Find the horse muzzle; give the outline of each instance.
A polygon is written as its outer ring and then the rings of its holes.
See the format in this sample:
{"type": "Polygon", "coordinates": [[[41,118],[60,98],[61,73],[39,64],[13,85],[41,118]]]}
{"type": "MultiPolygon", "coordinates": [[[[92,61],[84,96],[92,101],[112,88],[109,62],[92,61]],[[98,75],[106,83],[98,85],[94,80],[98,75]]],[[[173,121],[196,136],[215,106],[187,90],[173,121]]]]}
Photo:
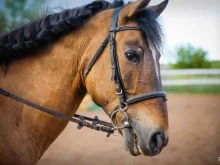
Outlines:
{"type": "Polygon", "coordinates": [[[168,143],[168,138],[162,130],[158,128],[148,128],[140,126],[136,121],[130,120],[131,127],[126,127],[122,130],[124,138],[125,149],[130,152],[133,156],[136,156],[142,154],[146,156],[154,156],[159,154],[162,150],[168,143]]]}

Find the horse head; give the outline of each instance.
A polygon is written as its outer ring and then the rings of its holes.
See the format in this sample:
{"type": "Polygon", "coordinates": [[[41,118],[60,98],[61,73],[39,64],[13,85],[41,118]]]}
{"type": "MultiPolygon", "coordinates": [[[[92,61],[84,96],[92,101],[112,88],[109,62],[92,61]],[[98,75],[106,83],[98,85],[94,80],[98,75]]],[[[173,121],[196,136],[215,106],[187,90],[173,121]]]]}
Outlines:
{"type": "MultiPolygon", "coordinates": [[[[110,116],[116,129],[117,127],[124,138],[125,148],[133,155],[143,154],[144,155],[153,156],[160,153],[163,148],[168,144],[168,120],[167,105],[165,101],[165,98],[160,95],[157,97],[148,98],[137,101],[138,99],[131,104],[127,105],[129,102],[129,98],[135,98],[136,95],[140,99],[143,94],[159,94],[162,90],[162,85],[161,81],[159,60],[160,58],[160,49],[162,37],[161,29],[157,19],[167,5],[168,1],[167,0],[158,5],[148,7],[150,0],[139,0],[123,7],[118,13],[117,21],[115,19],[116,15],[113,9],[104,11],[95,16],[97,17],[95,18],[103,20],[107,17],[113,17],[112,22],[117,22],[117,26],[111,28],[110,32],[107,38],[111,43],[104,49],[102,50],[102,54],[92,66],[86,73],[85,85],[94,102],[103,108],[106,113],[110,116]]],[[[100,27],[105,27],[110,28],[110,22],[102,21],[104,22],[100,22],[100,27]]],[[[84,62],[84,70],[90,65],[91,58],[95,56],[92,52],[93,56],[84,62]]],[[[105,33],[108,33],[107,29],[105,33]]]]}

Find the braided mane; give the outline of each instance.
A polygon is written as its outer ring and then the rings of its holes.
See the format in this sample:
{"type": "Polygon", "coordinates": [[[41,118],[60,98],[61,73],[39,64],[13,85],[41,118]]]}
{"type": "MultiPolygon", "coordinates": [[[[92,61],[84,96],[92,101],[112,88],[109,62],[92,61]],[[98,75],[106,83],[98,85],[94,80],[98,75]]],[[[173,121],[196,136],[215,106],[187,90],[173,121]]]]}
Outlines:
{"type": "Polygon", "coordinates": [[[95,1],[91,3],[84,6],[68,10],[65,10],[60,13],[51,14],[39,20],[34,21],[28,24],[24,25],[17,29],[11,32],[0,37],[0,64],[7,64],[16,59],[27,56],[32,52],[37,51],[49,45],[53,41],[57,40],[60,37],[79,28],[84,22],[99,12],[107,9],[114,8],[124,5],[122,0],[115,0],[112,4],[102,0],[99,1],[95,1]]]}

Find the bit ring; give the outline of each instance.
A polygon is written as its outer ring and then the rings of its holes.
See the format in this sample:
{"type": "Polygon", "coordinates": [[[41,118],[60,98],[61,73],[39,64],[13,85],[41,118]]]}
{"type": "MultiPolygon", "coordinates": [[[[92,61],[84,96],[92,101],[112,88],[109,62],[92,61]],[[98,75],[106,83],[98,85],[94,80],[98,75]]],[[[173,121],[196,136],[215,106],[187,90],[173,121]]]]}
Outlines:
{"type": "Polygon", "coordinates": [[[123,112],[126,118],[124,122],[122,123],[124,123],[126,120],[129,124],[128,118],[128,114],[123,110],[121,109],[117,109],[119,110],[114,110],[116,111],[112,112],[111,117],[111,123],[113,124],[114,128],[112,129],[122,129],[126,127],[124,124],[120,125],[122,126],[116,126],[113,120],[117,112],[123,112]]]}

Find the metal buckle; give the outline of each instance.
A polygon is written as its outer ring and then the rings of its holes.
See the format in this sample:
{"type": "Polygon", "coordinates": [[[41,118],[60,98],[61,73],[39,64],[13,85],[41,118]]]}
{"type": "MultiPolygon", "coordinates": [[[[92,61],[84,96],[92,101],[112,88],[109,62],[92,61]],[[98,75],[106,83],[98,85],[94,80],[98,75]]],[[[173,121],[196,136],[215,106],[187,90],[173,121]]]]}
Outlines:
{"type": "Polygon", "coordinates": [[[115,38],[115,32],[110,32],[110,38],[113,39],[115,38]]]}
{"type": "Polygon", "coordinates": [[[119,91],[118,93],[116,89],[116,94],[118,95],[122,94],[122,90],[121,88],[120,93],[119,91]]]}

